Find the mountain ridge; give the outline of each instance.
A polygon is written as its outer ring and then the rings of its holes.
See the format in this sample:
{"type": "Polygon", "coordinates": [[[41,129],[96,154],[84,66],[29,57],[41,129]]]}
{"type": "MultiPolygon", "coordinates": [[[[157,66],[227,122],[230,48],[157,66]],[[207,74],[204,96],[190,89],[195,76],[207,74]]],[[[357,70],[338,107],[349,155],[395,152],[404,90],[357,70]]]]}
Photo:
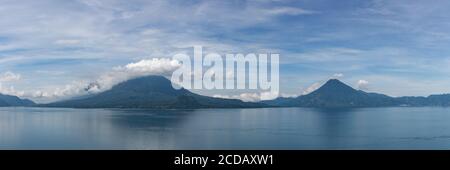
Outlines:
{"type": "Polygon", "coordinates": [[[182,88],[174,90],[169,79],[161,76],[145,76],[129,80],[118,84],[114,86],[109,90],[96,94],[78,97],[72,99],[46,104],[40,104],[39,107],[58,107],[81,108],[145,108],[168,109],[184,109],[207,108],[252,108],[275,107],[307,107],[324,108],[347,107],[382,107],[405,106],[450,106],[450,94],[432,95],[425,97],[413,97],[409,96],[401,97],[393,97],[383,94],[357,90],[351,87],[337,79],[331,79],[311,93],[293,98],[286,98],[280,97],[273,100],[257,102],[246,102],[236,99],[225,99],[199,95],[182,88]]]}
{"type": "Polygon", "coordinates": [[[36,104],[32,101],[28,99],[22,99],[16,96],[1,94],[0,95],[0,107],[9,107],[26,106],[31,106],[36,104]]]}
{"type": "Polygon", "coordinates": [[[79,99],[68,100],[39,105],[39,106],[50,107],[90,108],[158,108],[162,109],[183,108],[189,109],[194,108],[243,108],[262,107],[266,104],[245,102],[235,99],[222,99],[199,95],[191,92],[183,88],[179,89],[174,89],[169,80],[161,76],[145,76],[132,79],[118,84],[114,86],[109,90],[90,96],[79,99]]]}
{"type": "Polygon", "coordinates": [[[450,94],[432,95],[425,97],[416,97],[412,96],[398,97],[393,97],[383,94],[370,92],[366,92],[361,90],[357,90],[336,79],[329,79],[326,83],[316,90],[308,94],[299,96],[294,98],[279,98],[269,101],[262,102],[271,106],[280,107],[346,107],[381,107],[404,106],[450,106],[450,94]]]}

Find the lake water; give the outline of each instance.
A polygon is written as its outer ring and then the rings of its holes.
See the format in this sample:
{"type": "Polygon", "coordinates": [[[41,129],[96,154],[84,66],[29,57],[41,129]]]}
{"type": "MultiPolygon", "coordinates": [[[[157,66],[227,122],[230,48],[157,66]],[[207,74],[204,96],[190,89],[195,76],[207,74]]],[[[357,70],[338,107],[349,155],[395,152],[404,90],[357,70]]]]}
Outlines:
{"type": "Polygon", "coordinates": [[[283,108],[247,109],[211,109],[189,110],[130,110],[108,109],[70,109],[48,108],[0,108],[0,149],[450,149],[450,108],[435,107],[413,108],[398,107],[392,108],[337,109],[283,108]]]}

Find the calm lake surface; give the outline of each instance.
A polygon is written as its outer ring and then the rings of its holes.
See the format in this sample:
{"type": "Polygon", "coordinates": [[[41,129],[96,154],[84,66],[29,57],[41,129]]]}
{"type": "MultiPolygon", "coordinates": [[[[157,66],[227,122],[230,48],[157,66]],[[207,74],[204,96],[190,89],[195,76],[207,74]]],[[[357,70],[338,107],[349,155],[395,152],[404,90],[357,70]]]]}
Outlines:
{"type": "Polygon", "coordinates": [[[70,109],[48,108],[0,108],[0,149],[450,149],[450,108],[435,107],[413,108],[373,108],[328,110],[324,109],[296,108],[235,109],[166,110],[131,110],[109,109],[70,109]]]}

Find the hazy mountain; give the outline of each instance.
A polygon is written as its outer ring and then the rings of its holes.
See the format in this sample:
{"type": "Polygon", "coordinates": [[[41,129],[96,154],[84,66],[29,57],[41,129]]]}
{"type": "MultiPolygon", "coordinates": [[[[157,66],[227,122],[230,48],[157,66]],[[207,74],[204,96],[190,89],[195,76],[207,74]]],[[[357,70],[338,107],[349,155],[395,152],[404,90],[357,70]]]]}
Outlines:
{"type": "Polygon", "coordinates": [[[309,94],[300,96],[296,98],[279,98],[269,101],[264,101],[263,103],[273,106],[290,107],[377,107],[400,106],[450,106],[450,94],[435,95],[431,95],[427,97],[392,97],[382,94],[365,92],[360,90],[356,90],[336,79],[331,79],[318,89],[309,94]]]}
{"type": "Polygon", "coordinates": [[[431,95],[427,97],[409,97],[411,96],[405,97],[401,97],[395,99],[402,105],[400,106],[450,106],[450,94],[442,94],[440,95],[431,95]]]}
{"type": "Polygon", "coordinates": [[[294,99],[291,104],[296,106],[307,107],[367,107],[388,106],[392,106],[397,105],[396,101],[392,98],[388,96],[382,94],[372,93],[368,93],[360,90],[356,90],[349,86],[336,79],[331,79],[318,89],[306,95],[300,96],[294,99]]]}
{"type": "Polygon", "coordinates": [[[297,106],[294,101],[297,99],[293,97],[278,97],[278,98],[271,100],[261,101],[261,103],[263,103],[269,106],[276,107],[292,107],[297,106]]]}
{"type": "Polygon", "coordinates": [[[26,99],[20,99],[20,98],[16,96],[6,95],[0,94],[0,107],[18,106],[31,106],[35,104],[33,101],[26,99]]]}
{"type": "Polygon", "coordinates": [[[54,107],[88,108],[231,108],[254,107],[263,107],[265,104],[257,103],[250,103],[239,100],[231,99],[222,99],[198,95],[191,92],[185,89],[180,89],[178,90],[173,88],[170,81],[164,77],[160,76],[147,76],[126,81],[116,85],[109,90],[97,94],[64,101],[41,105],[41,106],[54,107]]]}
{"type": "MultiPolygon", "coordinates": [[[[392,97],[382,94],[374,93],[370,93],[355,89],[347,85],[336,79],[331,79],[318,89],[308,94],[293,98],[278,98],[273,100],[256,103],[246,102],[234,99],[222,99],[199,95],[191,92],[185,89],[174,89],[169,80],[161,76],[147,76],[126,81],[114,86],[112,89],[93,95],[83,96],[64,101],[41,105],[39,106],[56,107],[85,108],[184,108],[237,108],[260,107],[378,107],[401,106],[450,106],[450,94],[435,95],[431,95],[427,97],[392,97]]],[[[6,105],[1,99],[0,106],[6,105]]]]}

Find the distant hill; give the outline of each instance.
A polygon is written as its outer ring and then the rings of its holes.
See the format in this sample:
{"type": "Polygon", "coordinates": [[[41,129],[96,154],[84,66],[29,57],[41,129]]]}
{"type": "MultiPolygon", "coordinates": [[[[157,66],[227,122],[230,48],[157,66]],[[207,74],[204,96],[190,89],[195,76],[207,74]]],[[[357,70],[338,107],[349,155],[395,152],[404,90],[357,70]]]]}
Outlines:
{"type": "Polygon", "coordinates": [[[401,106],[445,106],[450,106],[450,94],[441,94],[439,95],[431,95],[427,97],[399,97],[395,99],[401,104],[401,106]]]}
{"type": "Polygon", "coordinates": [[[356,90],[349,86],[336,79],[331,79],[318,89],[306,95],[303,95],[296,98],[280,98],[273,101],[266,102],[266,104],[277,106],[286,106],[309,107],[366,107],[389,106],[393,106],[397,105],[396,101],[392,98],[388,96],[382,94],[372,93],[368,93],[360,90],[356,90]]]}
{"type": "Polygon", "coordinates": [[[4,107],[19,106],[31,106],[35,104],[33,101],[26,99],[20,99],[20,98],[16,96],[6,95],[0,94],[0,107],[4,107]]]}
{"type": "Polygon", "coordinates": [[[315,91],[307,95],[302,96],[298,97],[296,101],[300,106],[309,107],[365,107],[388,106],[393,106],[397,104],[394,99],[388,96],[380,94],[374,93],[368,93],[360,90],[356,90],[349,86],[336,79],[332,79],[327,81],[324,85],[315,91]]]}
{"type": "MultiPolygon", "coordinates": [[[[431,95],[427,97],[391,97],[383,94],[373,93],[369,93],[361,90],[357,90],[336,79],[331,79],[318,89],[308,94],[293,98],[279,98],[272,100],[255,103],[249,102],[245,102],[235,99],[225,99],[209,97],[196,94],[184,89],[174,89],[169,80],[161,76],[147,76],[126,81],[116,85],[109,90],[96,94],[77,97],[69,100],[46,104],[42,104],[37,106],[49,107],[88,108],[150,108],[169,109],[222,108],[245,108],[268,107],[315,107],[319,108],[348,107],[379,107],[402,106],[450,106],[450,94],[435,95],[431,95]]],[[[0,100],[0,106],[5,105],[10,105],[15,101],[20,104],[20,99],[9,96],[10,100],[0,100]]],[[[28,100],[23,100],[21,105],[32,105],[33,103],[28,100]]]]}
{"type": "Polygon", "coordinates": [[[294,98],[279,98],[269,101],[262,102],[270,106],[289,107],[378,107],[401,106],[450,106],[450,94],[438,95],[433,95],[426,97],[392,97],[382,94],[365,92],[360,90],[356,90],[336,79],[331,79],[318,89],[306,95],[304,95],[294,98]]]}
{"type": "Polygon", "coordinates": [[[232,99],[222,99],[198,95],[191,92],[185,89],[180,89],[178,90],[173,88],[170,81],[164,77],[160,76],[147,76],[126,81],[116,85],[109,90],[93,95],[75,98],[70,100],[63,101],[47,104],[40,105],[40,106],[51,107],[87,108],[168,108],[166,109],[175,108],[236,108],[259,107],[265,106],[265,104],[244,102],[240,100],[232,99]]]}

